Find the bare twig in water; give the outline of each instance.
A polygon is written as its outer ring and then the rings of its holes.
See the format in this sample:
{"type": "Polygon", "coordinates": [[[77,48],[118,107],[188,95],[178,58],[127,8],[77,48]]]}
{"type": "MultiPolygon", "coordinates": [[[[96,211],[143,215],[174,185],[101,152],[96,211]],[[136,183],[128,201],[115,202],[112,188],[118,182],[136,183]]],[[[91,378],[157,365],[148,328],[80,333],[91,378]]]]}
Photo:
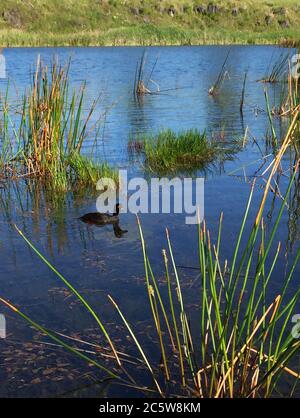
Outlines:
{"type": "Polygon", "coordinates": [[[213,96],[217,94],[219,94],[218,93],[223,82],[225,78],[228,73],[226,70],[226,65],[230,52],[230,48],[229,50],[221,68],[221,69],[215,82],[209,90],[209,94],[213,96]]]}
{"type": "Polygon", "coordinates": [[[240,113],[243,114],[244,101],[245,97],[245,92],[247,77],[248,73],[248,69],[247,71],[246,69],[244,77],[242,93],[241,97],[240,106],[240,113]]]}

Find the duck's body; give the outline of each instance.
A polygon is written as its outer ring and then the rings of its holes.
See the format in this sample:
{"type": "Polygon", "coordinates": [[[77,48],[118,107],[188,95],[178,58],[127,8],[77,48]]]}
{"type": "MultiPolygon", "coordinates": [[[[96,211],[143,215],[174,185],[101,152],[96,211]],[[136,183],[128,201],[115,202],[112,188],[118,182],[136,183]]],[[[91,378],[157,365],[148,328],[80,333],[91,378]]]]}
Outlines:
{"type": "Polygon", "coordinates": [[[79,219],[86,223],[88,223],[98,225],[102,225],[114,223],[118,221],[118,215],[103,214],[96,212],[94,213],[88,213],[80,217],[79,219]]]}
{"type": "Polygon", "coordinates": [[[84,215],[79,218],[83,222],[100,226],[103,225],[117,223],[119,220],[119,215],[120,205],[116,203],[115,211],[113,214],[109,214],[96,212],[92,213],[88,213],[84,215]]]}

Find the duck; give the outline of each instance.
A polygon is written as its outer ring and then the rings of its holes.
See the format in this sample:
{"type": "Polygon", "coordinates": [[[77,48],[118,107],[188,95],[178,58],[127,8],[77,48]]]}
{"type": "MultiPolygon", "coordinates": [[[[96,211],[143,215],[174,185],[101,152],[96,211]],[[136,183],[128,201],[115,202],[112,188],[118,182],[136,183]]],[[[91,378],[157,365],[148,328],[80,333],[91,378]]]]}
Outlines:
{"type": "Polygon", "coordinates": [[[115,210],[113,214],[109,214],[96,212],[92,213],[88,213],[78,218],[82,221],[86,223],[100,226],[108,224],[113,224],[118,222],[119,220],[119,214],[121,206],[118,202],[115,207],[115,210]]]}
{"type": "Polygon", "coordinates": [[[119,213],[121,206],[120,204],[116,204],[115,211],[113,214],[105,214],[97,212],[95,213],[88,213],[84,215],[79,218],[81,221],[86,223],[90,225],[94,225],[99,228],[112,224],[113,228],[113,231],[116,238],[122,238],[123,235],[129,231],[125,230],[122,230],[119,225],[119,213]]]}

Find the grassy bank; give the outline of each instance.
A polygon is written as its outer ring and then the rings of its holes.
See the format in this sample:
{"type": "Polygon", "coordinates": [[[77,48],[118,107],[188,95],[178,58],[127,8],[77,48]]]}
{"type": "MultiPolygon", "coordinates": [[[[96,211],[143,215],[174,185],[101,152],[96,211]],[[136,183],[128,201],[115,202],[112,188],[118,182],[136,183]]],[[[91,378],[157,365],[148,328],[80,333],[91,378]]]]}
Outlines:
{"type": "Polygon", "coordinates": [[[9,0],[0,5],[0,46],[77,46],[120,45],[183,45],[196,44],[259,43],[263,44],[274,43],[300,43],[300,7],[296,0],[283,1],[279,0],[268,1],[246,0],[240,2],[229,0],[214,2],[203,0],[200,4],[193,0],[184,0],[164,1],[152,0],[145,2],[141,0],[118,1],[108,0],[84,0],[80,2],[73,0],[56,1],[30,0],[21,1],[9,0]]]}

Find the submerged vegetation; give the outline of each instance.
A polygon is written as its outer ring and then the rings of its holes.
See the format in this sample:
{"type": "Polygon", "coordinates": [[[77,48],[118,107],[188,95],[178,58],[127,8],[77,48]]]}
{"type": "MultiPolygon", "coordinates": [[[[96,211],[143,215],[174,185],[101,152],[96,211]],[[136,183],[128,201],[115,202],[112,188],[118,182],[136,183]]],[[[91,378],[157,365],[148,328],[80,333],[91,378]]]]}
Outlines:
{"type": "Polygon", "coordinates": [[[86,155],[82,155],[82,148],[88,135],[94,132],[95,138],[92,151],[96,145],[97,135],[97,126],[89,124],[98,100],[94,100],[87,113],[83,109],[85,84],[81,86],[78,95],[76,92],[70,93],[69,82],[69,65],[63,68],[54,62],[49,69],[38,60],[31,90],[23,96],[23,104],[17,114],[12,114],[8,101],[8,91],[1,103],[3,118],[1,137],[0,168],[5,176],[14,178],[28,176],[38,177],[46,186],[58,191],[66,191],[75,187],[94,184],[102,177],[117,177],[107,164],[95,162],[86,155]]]}
{"type": "Polygon", "coordinates": [[[208,140],[206,132],[202,133],[195,129],[184,131],[177,133],[169,129],[160,132],[156,135],[146,135],[137,138],[128,145],[135,152],[144,154],[144,163],[147,170],[161,174],[191,171],[197,169],[203,169],[218,159],[223,160],[231,158],[236,151],[240,148],[238,142],[231,141],[230,145],[224,141],[208,140]]]}

